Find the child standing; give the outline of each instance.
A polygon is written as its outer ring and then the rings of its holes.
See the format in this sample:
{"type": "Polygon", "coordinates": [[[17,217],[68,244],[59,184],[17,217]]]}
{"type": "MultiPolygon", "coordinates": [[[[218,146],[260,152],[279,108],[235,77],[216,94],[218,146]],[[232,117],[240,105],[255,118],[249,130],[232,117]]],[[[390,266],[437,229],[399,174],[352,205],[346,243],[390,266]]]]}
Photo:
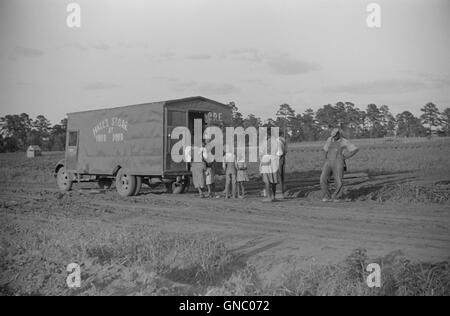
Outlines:
{"type": "Polygon", "coordinates": [[[215,197],[215,169],[214,164],[207,164],[206,167],[205,176],[206,184],[208,192],[208,197],[213,198],[215,197]]]}
{"type": "Polygon", "coordinates": [[[245,161],[245,153],[244,155],[240,154],[239,157],[236,162],[237,176],[236,175],[237,185],[237,194],[239,198],[244,198],[245,196],[245,190],[244,183],[249,181],[249,179],[247,173],[247,165],[245,161]]]}
{"type": "Polygon", "coordinates": [[[265,185],[265,192],[266,196],[263,200],[263,202],[273,202],[275,199],[276,190],[276,186],[278,182],[278,176],[279,160],[278,156],[271,153],[272,144],[273,142],[270,136],[266,144],[260,147],[260,172],[262,176],[262,179],[265,185]]]}
{"type": "Polygon", "coordinates": [[[236,177],[237,173],[236,166],[236,159],[232,149],[229,145],[226,145],[226,152],[223,163],[223,167],[225,171],[226,180],[225,187],[225,199],[229,198],[230,189],[229,191],[231,185],[231,190],[232,198],[236,198],[236,177]]]}
{"type": "Polygon", "coordinates": [[[205,148],[204,154],[204,158],[206,167],[205,176],[205,180],[208,192],[208,197],[213,198],[216,196],[215,191],[215,167],[213,157],[213,155],[205,148]]]}

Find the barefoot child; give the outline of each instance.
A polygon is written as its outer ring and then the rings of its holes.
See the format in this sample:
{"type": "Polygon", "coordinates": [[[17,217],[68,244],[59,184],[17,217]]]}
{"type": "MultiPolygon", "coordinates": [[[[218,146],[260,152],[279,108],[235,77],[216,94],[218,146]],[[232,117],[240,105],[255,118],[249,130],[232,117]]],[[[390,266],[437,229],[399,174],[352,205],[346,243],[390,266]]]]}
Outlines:
{"type": "Polygon", "coordinates": [[[245,161],[245,155],[241,154],[236,162],[237,176],[236,175],[237,185],[237,194],[239,198],[244,198],[245,196],[245,190],[244,183],[249,181],[249,179],[247,173],[247,165],[245,161]]]}

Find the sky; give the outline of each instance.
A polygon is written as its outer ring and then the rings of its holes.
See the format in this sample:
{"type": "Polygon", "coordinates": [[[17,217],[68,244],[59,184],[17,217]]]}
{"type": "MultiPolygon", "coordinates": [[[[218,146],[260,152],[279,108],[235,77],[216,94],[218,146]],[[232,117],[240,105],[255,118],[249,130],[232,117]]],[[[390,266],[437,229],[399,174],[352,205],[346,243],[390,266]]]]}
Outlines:
{"type": "Polygon", "coordinates": [[[67,113],[200,95],[225,103],[234,101],[243,115],[254,114],[265,119],[274,116],[279,104],[288,103],[300,114],[310,107],[315,110],[326,104],[349,101],[364,109],[369,103],[389,106],[394,113],[408,110],[417,115],[424,104],[432,102],[442,109],[450,107],[450,0],[392,0],[376,1],[354,0],[195,0],[0,0],[0,116],[25,112],[34,117],[41,114],[57,124],[67,113]],[[73,1],[81,6],[81,28],[68,28],[66,6],[73,1]],[[381,28],[367,27],[367,5],[374,2],[381,7],[381,28]]]}

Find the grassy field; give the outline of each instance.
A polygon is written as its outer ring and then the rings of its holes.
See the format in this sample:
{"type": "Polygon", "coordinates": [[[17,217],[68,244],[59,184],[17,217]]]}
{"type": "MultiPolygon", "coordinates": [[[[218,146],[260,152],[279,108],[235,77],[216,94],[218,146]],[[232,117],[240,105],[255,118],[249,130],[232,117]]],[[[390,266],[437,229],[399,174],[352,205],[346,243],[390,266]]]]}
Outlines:
{"type": "MultiPolygon", "coordinates": [[[[348,161],[348,165],[351,171],[365,171],[369,173],[391,172],[412,171],[450,171],[450,140],[446,139],[439,141],[426,141],[402,144],[391,143],[379,144],[358,144],[360,151],[355,157],[348,161]]],[[[301,171],[320,170],[323,163],[323,152],[319,143],[319,146],[304,147],[292,146],[289,152],[288,166],[288,170],[301,171]]]]}
{"type": "MultiPolygon", "coordinates": [[[[450,187],[445,175],[450,175],[450,138],[439,138],[434,140],[420,139],[401,143],[387,142],[383,140],[357,140],[356,142],[361,150],[355,157],[347,161],[349,173],[363,173],[369,176],[385,175],[407,173],[413,173],[418,177],[423,179],[422,183],[406,183],[400,182],[382,186],[375,192],[369,189],[370,193],[361,196],[353,192],[348,193],[347,198],[363,200],[388,201],[402,203],[450,203],[450,187]]],[[[55,187],[55,180],[53,172],[56,163],[65,156],[63,152],[49,152],[30,160],[22,153],[0,154],[0,182],[27,183],[43,184],[55,187]]],[[[322,141],[314,143],[308,143],[308,148],[301,144],[290,144],[288,153],[286,169],[289,177],[297,179],[299,183],[311,176],[318,181],[323,163],[322,141]]],[[[260,182],[259,163],[249,163],[249,174],[254,182],[260,182]]],[[[219,183],[223,182],[219,178],[219,183]]]]}
{"type": "MultiPolygon", "coordinates": [[[[396,145],[404,145],[421,143],[446,142],[450,142],[450,137],[435,137],[431,138],[417,137],[397,137],[399,138],[393,137],[388,137],[384,138],[371,138],[353,139],[351,140],[355,145],[360,146],[383,145],[389,144],[396,145]]],[[[304,147],[321,147],[323,144],[323,142],[314,141],[312,142],[301,142],[292,144],[291,148],[304,147]]]]}
{"type": "Polygon", "coordinates": [[[341,263],[312,266],[308,269],[292,269],[285,272],[278,282],[270,284],[261,279],[253,266],[239,263],[239,259],[218,237],[211,234],[178,234],[150,231],[143,227],[126,228],[92,223],[74,226],[72,221],[65,220],[46,224],[30,221],[19,226],[13,222],[2,222],[0,266],[1,270],[0,295],[230,295],[363,295],[368,296],[377,295],[413,295],[417,296],[450,295],[450,263],[419,264],[410,262],[401,252],[393,252],[381,258],[369,258],[365,249],[358,249],[351,253],[341,263]],[[74,290],[68,288],[65,282],[67,275],[65,268],[69,258],[71,262],[82,262],[82,287],[74,290]],[[382,287],[371,289],[366,284],[367,273],[364,268],[373,261],[381,265],[383,278],[382,287]]]}
{"type": "Polygon", "coordinates": [[[39,295],[125,295],[132,293],[136,295],[162,295],[193,294],[202,292],[206,286],[217,283],[227,272],[227,266],[232,264],[233,256],[214,235],[188,235],[149,231],[142,227],[136,227],[132,229],[87,223],[82,226],[74,226],[72,221],[64,221],[49,225],[41,224],[37,228],[35,223],[30,222],[25,225],[20,225],[20,236],[13,230],[18,228],[12,223],[6,223],[2,230],[1,247],[2,253],[0,265],[2,272],[1,284],[14,284],[14,286],[0,286],[0,294],[39,295]],[[72,262],[83,262],[81,268],[83,272],[83,287],[74,291],[68,288],[65,282],[67,274],[64,268],[69,257],[72,262]],[[187,283],[192,284],[191,288],[181,285],[187,283]]]}
{"type": "MultiPolygon", "coordinates": [[[[348,161],[349,172],[365,172],[372,174],[413,171],[427,173],[450,173],[450,138],[442,138],[429,141],[425,139],[404,143],[384,143],[368,144],[369,140],[361,140],[355,142],[361,149],[357,156],[348,161]]],[[[49,152],[33,159],[27,159],[24,153],[0,154],[0,182],[10,181],[28,183],[54,183],[53,170],[57,162],[65,157],[63,152],[49,152]]],[[[323,165],[323,159],[322,142],[310,143],[306,146],[302,144],[290,144],[287,159],[287,173],[304,173],[312,171],[320,171],[323,165]]],[[[251,176],[258,176],[258,163],[252,163],[249,172],[251,176]]]]}
{"type": "Polygon", "coordinates": [[[43,155],[35,158],[27,158],[25,153],[19,152],[15,153],[0,154],[0,182],[32,183],[47,184],[55,183],[55,180],[53,176],[53,172],[56,165],[59,160],[64,158],[64,152],[44,152],[43,155]]]}

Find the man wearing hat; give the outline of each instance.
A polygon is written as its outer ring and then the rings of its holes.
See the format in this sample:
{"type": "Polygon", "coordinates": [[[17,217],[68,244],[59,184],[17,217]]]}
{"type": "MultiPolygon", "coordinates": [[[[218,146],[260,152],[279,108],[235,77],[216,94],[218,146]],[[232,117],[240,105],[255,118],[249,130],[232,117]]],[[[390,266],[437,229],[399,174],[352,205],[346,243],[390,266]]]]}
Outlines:
{"type": "Polygon", "coordinates": [[[341,129],[337,128],[334,128],[331,133],[331,137],[327,141],[324,147],[325,157],[325,162],[320,180],[323,197],[323,201],[339,201],[343,192],[343,181],[345,165],[345,160],[354,156],[359,150],[356,146],[343,137],[343,133],[341,129]],[[328,187],[331,174],[333,175],[335,181],[336,189],[335,191],[331,196],[328,187]]]}

